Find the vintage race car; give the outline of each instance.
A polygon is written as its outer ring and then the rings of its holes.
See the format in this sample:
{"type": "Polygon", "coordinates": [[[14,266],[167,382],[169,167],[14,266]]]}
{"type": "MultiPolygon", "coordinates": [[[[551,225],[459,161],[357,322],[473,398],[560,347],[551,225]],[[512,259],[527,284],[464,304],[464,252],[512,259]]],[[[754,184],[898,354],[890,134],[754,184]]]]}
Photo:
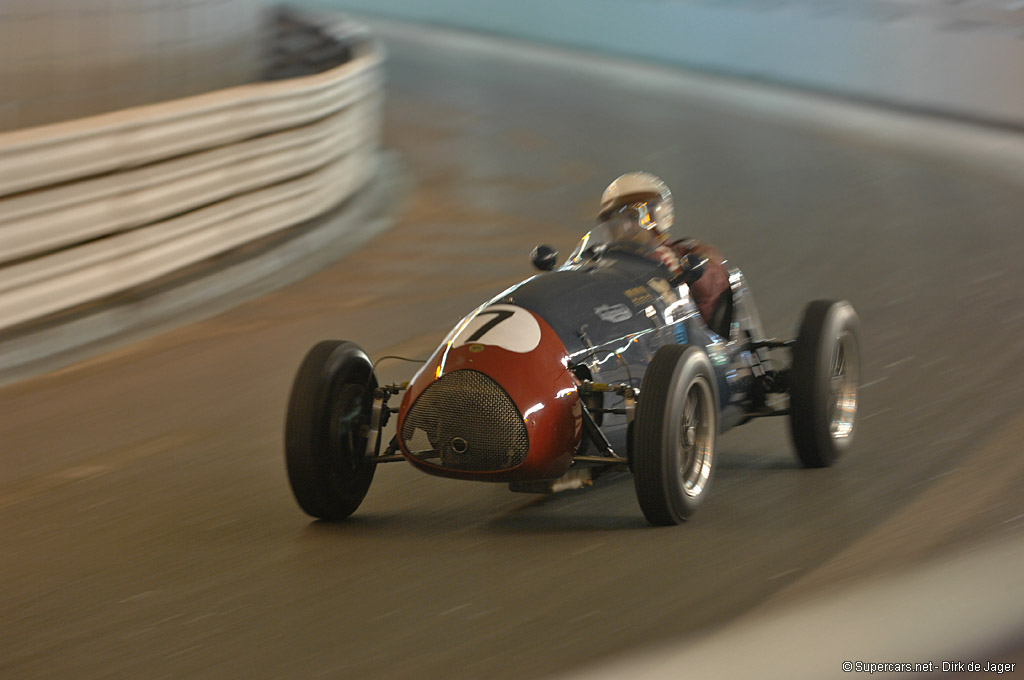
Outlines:
{"type": "Polygon", "coordinates": [[[295,378],[288,407],[285,440],[288,477],[299,506],[310,516],[330,520],[347,518],[362,502],[379,464],[404,460],[425,473],[458,479],[507,483],[514,491],[549,492],[588,485],[596,476],[611,470],[631,470],[640,509],[651,524],[673,525],[689,518],[706,496],[714,475],[718,434],[754,418],[788,415],[797,456],[808,467],[830,466],[850,446],[856,426],[860,345],[858,317],[848,302],[819,300],[807,305],[795,340],[767,339],[741,270],[729,268],[730,285],[709,321],[700,314],[688,286],[699,279],[708,263],[690,254],[678,276],[632,246],[614,243],[597,229],[587,234],[564,264],[555,269],[557,254],[545,245],[534,249],[532,263],[542,271],[487,301],[461,320],[408,383],[379,385],[369,355],[351,341],[321,341],[308,352],[295,378]],[[392,415],[397,415],[396,433],[382,450],[382,432],[392,415]],[[404,392],[399,408],[389,406],[389,399],[404,392]],[[769,355],[781,352],[791,355],[778,362],[769,355]]]}

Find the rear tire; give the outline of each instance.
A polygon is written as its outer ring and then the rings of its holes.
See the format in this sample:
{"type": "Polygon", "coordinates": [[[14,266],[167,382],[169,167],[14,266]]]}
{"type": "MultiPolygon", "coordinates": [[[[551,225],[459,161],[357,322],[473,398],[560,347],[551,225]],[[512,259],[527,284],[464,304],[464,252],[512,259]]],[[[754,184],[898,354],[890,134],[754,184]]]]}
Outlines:
{"type": "Polygon", "coordinates": [[[713,477],[719,418],[713,368],[706,354],[694,346],[667,345],[657,351],[645,373],[633,425],[634,433],[632,463],[637,498],[647,520],[653,525],[675,525],[687,520],[703,501],[713,477]]]}
{"type": "Polygon", "coordinates": [[[807,305],[793,351],[793,364],[790,375],[790,429],[798,457],[806,467],[826,467],[832,465],[851,446],[855,429],[860,373],[860,322],[852,306],[844,301],[817,300],[807,305]]]}
{"type": "Polygon", "coordinates": [[[291,390],[285,428],[285,449],[287,469],[291,489],[300,507],[310,516],[328,520],[343,520],[356,510],[366,495],[376,467],[365,455],[366,438],[363,433],[368,422],[377,381],[367,354],[355,343],[332,340],[318,343],[308,352],[299,369],[291,390]]]}

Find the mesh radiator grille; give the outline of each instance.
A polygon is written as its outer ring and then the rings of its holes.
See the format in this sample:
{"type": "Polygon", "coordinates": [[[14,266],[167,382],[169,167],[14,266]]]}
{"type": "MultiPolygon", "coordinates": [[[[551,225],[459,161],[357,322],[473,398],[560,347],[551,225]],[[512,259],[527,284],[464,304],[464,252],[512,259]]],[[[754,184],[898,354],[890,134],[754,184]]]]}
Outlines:
{"type": "Polygon", "coordinates": [[[506,470],[517,466],[525,460],[529,446],[527,430],[522,416],[509,396],[495,381],[478,371],[463,369],[446,374],[427,387],[405,415],[401,435],[406,450],[417,459],[449,469],[473,471],[491,471],[506,470]]]}

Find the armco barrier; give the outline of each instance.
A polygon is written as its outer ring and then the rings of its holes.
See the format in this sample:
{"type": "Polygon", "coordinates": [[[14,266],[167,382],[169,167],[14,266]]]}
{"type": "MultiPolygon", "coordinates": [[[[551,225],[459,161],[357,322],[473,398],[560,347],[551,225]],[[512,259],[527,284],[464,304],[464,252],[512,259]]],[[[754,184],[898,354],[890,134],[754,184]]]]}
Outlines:
{"type": "Polygon", "coordinates": [[[271,183],[313,171],[362,143],[377,126],[375,97],[370,97],[337,114],[307,126],[275,133],[145,167],[84,180],[38,192],[29,192],[6,199],[0,226],[0,263],[25,257],[153,222],[164,216],[202,207],[271,183]]]}
{"type": "Polygon", "coordinates": [[[380,122],[382,50],[375,42],[364,41],[350,61],[321,73],[261,83],[64,123],[0,134],[0,332],[131,288],[313,218],[340,204],[375,175],[380,122]]]}

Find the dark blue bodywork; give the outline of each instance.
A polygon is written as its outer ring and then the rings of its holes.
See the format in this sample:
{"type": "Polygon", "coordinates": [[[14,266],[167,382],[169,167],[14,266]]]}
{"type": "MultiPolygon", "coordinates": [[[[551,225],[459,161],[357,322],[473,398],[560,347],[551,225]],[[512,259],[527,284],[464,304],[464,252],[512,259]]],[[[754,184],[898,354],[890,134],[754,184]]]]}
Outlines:
{"type": "MultiPolygon", "coordinates": [[[[640,390],[645,371],[657,349],[666,344],[691,344],[708,354],[716,374],[722,432],[745,421],[750,410],[750,393],[755,363],[747,341],[764,337],[759,319],[739,270],[730,270],[731,316],[727,338],[710,329],[691,298],[687,285],[669,286],[670,271],[654,260],[626,251],[612,250],[598,258],[572,259],[556,271],[540,274],[522,282],[491,302],[514,304],[536,313],[554,329],[570,354],[570,370],[601,383],[626,383],[640,390]]],[[[628,447],[626,416],[606,414],[601,427],[614,447],[624,452],[628,447]]],[[[623,398],[609,393],[606,407],[619,408],[623,398]]]]}

